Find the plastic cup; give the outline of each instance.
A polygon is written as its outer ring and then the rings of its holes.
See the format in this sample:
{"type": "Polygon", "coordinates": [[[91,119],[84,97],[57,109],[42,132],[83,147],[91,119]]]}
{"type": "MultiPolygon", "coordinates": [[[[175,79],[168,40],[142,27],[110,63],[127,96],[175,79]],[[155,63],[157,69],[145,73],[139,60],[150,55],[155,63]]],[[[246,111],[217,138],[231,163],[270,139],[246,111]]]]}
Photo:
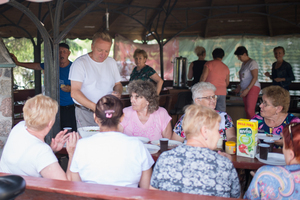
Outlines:
{"type": "Polygon", "coordinates": [[[161,138],[160,141],[160,149],[161,153],[168,150],[168,143],[169,139],[165,138],[161,138]]]}
{"type": "Polygon", "coordinates": [[[272,140],[271,140],[266,139],[262,141],[266,144],[269,144],[270,146],[269,152],[272,152],[273,150],[274,145],[274,141],[272,140]]]}
{"type": "Polygon", "coordinates": [[[261,159],[267,160],[268,156],[269,148],[270,150],[270,146],[269,144],[261,143],[263,144],[259,144],[259,151],[260,151],[259,155],[261,159]]]}
{"type": "Polygon", "coordinates": [[[62,129],[66,130],[67,128],[67,130],[66,134],[70,132],[72,132],[72,127],[65,127],[62,129]]]}

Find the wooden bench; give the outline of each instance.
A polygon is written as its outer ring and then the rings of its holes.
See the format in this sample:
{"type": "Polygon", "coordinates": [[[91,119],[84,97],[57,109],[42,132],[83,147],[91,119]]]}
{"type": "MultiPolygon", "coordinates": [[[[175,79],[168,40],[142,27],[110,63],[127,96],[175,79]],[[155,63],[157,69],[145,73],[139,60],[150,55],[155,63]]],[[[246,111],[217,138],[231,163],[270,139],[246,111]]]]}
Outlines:
{"type": "Polygon", "coordinates": [[[33,89],[25,89],[23,90],[14,90],[13,94],[14,102],[14,121],[13,125],[14,125],[23,120],[23,107],[25,103],[26,100],[31,97],[35,96],[35,90],[33,89]]]}
{"type": "MultiPolygon", "coordinates": [[[[66,199],[70,200],[77,199],[133,199],[153,199],[151,200],[168,199],[177,200],[188,199],[190,200],[197,199],[218,200],[233,199],[235,198],[228,198],[209,196],[189,194],[180,193],[163,191],[157,190],[152,190],[136,188],[132,188],[116,186],[93,184],[80,182],[64,181],[41,178],[22,176],[26,182],[26,189],[24,193],[15,199],[34,199],[36,200],[41,199],[45,200],[60,199],[66,199]]],[[[1,176],[9,175],[4,173],[0,173],[0,177],[1,176]]]]}

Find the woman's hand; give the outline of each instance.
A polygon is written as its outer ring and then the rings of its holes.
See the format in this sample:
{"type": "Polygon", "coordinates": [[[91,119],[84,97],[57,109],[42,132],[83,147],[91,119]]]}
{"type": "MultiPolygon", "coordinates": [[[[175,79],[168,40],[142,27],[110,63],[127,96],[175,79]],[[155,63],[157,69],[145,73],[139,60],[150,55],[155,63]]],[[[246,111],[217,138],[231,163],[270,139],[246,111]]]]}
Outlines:
{"type": "Polygon", "coordinates": [[[223,156],[227,158],[232,161],[232,156],[229,154],[228,154],[225,152],[218,151],[218,154],[223,156]]]}
{"type": "Polygon", "coordinates": [[[73,131],[72,133],[69,133],[69,137],[67,141],[66,149],[68,153],[69,157],[71,156],[69,155],[73,155],[76,147],[77,142],[80,138],[79,134],[77,132],[73,131]]]}
{"type": "Polygon", "coordinates": [[[271,76],[269,72],[265,72],[264,75],[270,78],[270,76],[271,76]]]}
{"type": "Polygon", "coordinates": [[[64,135],[66,134],[65,133],[69,130],[66,129],[62,131],[61,131],[57,134],[55,138],[52,138],[52,140],[50,146],[53,151],[53,152],[57,152],[61,150],[66,142],[69,136],[69,134],[64,135]]]}
{"type": "Polygon", "coordinates": [[[283,139],[278,139],[280,140],[274,140],[274,142],[276,145],[283,146],[283,139]]]}
{"type": "Polygon", "coordinates": [[[247,95],[250,90],[246,88],[245,90],[242,90],[240,96],[243,97],[247,96],[247,95]]]}
{"type": "Polygon", "coordinates": [[[275,78],[274,81],[276,82],[280,82],[285,81],[285,78],[275,78]]]}

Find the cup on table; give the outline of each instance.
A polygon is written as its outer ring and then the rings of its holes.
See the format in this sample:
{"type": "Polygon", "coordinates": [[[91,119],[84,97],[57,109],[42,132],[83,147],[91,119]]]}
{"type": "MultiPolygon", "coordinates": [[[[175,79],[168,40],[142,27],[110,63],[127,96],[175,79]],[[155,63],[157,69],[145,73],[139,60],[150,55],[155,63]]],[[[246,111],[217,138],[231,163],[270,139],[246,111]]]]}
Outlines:
{"type": "Polygon", "coordinates": [[[259,146],[259,155],[261,159],[267,160],[268,156],[268,151],[269,153],[270,146],[269,144],[261,143],[257,146],[259,146]]]}
{"type": "Polygon", "coordinates": [[[271,145],[270,146],[269,152],[272,152],[273,150],[274,145],[274,141],[272,140],[267,139],[263,140],[263,143],[271,145]]]}
{"type": "Polygon", "coordinates": [[[169,139],[165,138],[161,138],[160,141],[160,149],[161,153],[168,150],[168,143],[169,139]]]}
{"type": "Polygon", "coordinates": [[[66,134],[70,132],[72,132],[72,127],[65,127],[62,129],[66,130],[67,128],[67,130],[66,134]]]}

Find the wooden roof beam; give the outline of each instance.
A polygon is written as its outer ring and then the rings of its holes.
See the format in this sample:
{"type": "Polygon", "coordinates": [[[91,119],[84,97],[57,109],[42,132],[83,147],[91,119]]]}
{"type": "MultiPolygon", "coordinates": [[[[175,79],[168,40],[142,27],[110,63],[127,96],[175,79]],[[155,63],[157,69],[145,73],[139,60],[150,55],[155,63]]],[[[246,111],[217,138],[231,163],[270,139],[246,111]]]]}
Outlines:
{"type": "Polygon", "coordinates": [[[208,30],[209,20],[212,14],[212,8],[214,1],[214,0],[209,1],[211,2],[210,7],[208,14],[208,19],[206,21],[204,33],[204,38],[206,38],[208,34],[208,30]]]}
{"type": "MultiPolygon", "coordinates": [[[[269,7],[266,5],[265,10],[266,8],[267,18],[268,26],[269,36],[273,37],[271,36],[273,36],[273,31],[271,21],[271,19],[269,15],[270,14],[269,7]]],[[[266,4],[267,4],[267,0],[264,0],[265,4],[266,4]]]]}

